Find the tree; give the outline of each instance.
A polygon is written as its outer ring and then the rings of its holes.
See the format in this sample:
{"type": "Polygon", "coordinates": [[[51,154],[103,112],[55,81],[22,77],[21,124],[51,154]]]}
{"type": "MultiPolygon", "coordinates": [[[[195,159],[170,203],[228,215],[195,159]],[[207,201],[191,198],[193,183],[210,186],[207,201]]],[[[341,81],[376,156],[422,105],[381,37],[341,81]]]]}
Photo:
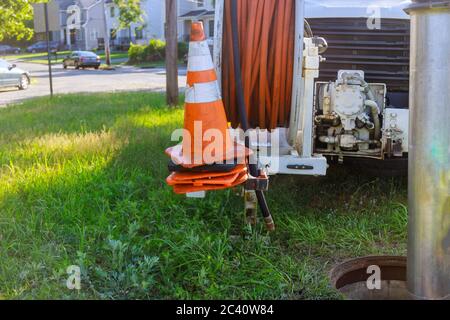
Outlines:
{"type": "Polygon", "coordinates": [[[6,38],[21,40],[22,39],[31,39],[33,35],[33,29],[27,26],[26,22],[32,20],[33,16],[33,9],[32,4],[46,2],[49,0],[0,0],[0,41],[6,38]]]}
{"type": "Polygon", "coordinates": [[[141,8],[141,0],[114,0],[114,4],[118,7],[119,11],[119,15],[118,19],[119,21],[119,25],[118,29],[129,29],[129,36],[131,40],[131,25],[134,23],[141,23],[144,21],[142,15],[143,17],[143,12],[141,8]]]}
{"type": "MultiPolygon", "coordinates": [[[[130,39],[131,37],[131,24],[140,22],[144,21],[142,17],[143,13],[141,7],[141,0],[113,0],[113,4],[119,8],[119,18],[118,16],[119,25],[118,29],[123,29],[128,28],[130,31],[130,39]]],[[[110,49],[109,36],[109,32],[107,22],[106,4],[106,0],[103,0],[103,8],[105,39],[105,57],[106,63],[109,67],[111,64],[110,49]]]]}

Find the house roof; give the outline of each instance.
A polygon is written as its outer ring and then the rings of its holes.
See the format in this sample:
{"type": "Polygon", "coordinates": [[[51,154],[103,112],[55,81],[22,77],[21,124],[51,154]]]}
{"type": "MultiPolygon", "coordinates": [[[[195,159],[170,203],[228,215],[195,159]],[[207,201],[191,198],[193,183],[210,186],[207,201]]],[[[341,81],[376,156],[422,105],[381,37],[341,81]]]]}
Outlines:
{"type": "Polygon", "coordinates": [[[215,13],[214,11],[210,11],[206,10],[202,9],[204,10],[196,10],[190,11],[180,16],[180,18],[196,18],[204,16],[214,15],[215,13]]]}
{"type": "Polygon", "coordinates": [[[371,10],[378,9],[382,18],[388,18],[409,19],[409,16],[403,10],[410,1],[406,0],[323,0],[319,1],[315,0],[305,0],[305,17],[308,18],[343,17],[368,17],[374,14],[371,10]],[[370,10],[371,7],[375,9],[370,10]]]}

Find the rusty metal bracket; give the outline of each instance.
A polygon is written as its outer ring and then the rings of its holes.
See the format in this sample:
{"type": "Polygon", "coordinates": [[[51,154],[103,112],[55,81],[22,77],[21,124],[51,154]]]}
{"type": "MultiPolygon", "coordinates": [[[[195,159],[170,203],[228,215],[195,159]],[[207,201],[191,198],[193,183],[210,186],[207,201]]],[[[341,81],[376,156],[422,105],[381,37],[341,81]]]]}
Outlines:
{"type": "Polygon", "coordinates": [[[255,191],[249,190],[244,190],[245,209],[246,223],[254,227],[257,223],[257,218],[258,204],[256,195],[255,191]]]}
{"type": "Polygon", "coordinates": [[[262,174],[258,177],[249,176],[249,178],[246,183],[245,186],[245,190],[262,191],[267,191],[269,188],[269,179],[266,173],[260,173],[262,174]]]}

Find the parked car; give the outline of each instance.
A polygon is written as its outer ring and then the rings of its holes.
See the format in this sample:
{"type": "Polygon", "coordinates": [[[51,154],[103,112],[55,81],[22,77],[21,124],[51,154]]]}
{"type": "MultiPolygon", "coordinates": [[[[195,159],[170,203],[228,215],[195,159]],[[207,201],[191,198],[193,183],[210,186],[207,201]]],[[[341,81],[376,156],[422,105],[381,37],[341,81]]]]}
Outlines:
{"type": "Polygon", "coordinates": [[[66,70],[69,66],[73,66],[76,69],[93,68],[97,70],[101,66],[101,61],[100,57],[96,54],[92,52],[86,51],[74,51],[68,56],[63,60],[63,66],[66,70]]]}
{"type": "Polygon", "coordinates": [[[28,88],[30,83],[30,75],[28,72],[16,67],[16,65],[10,63],[4,60],[0,60],[0,87],[17,87],[21,90],[24,90],[28,88]]]}
{"type": "MultiPolygon", "coordinates": [[[[27,47],[26,51],[30,53],[46,52],[47,50],[47,42],[45,41],[40,41],[36,43],[28,47],[27,47]]],[[[55,52],[59,50],[59,43],[56,41],[50,41],[49,46],[50,46],[50,50],[51,52],[55,52]]]]}
{"type": "Polygon", "coordinates": [[[21,49],[17,47],[13,47],[9,45],[0,45],[0,54],[19,54],[21,51],[21,49]]]}

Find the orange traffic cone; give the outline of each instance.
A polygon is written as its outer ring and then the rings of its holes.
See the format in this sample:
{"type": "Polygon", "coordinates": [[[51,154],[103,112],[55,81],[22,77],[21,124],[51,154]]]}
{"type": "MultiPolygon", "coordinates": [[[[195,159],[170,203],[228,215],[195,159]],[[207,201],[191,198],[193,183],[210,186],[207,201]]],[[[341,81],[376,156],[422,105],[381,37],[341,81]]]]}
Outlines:
{"type": "Polygon", "coordinates": [[[183,141],[180,145],[167,149],[166,153],[177,166],[186,169],[180,172],[174,172],[167,179],[167,183],[174,188],[174,193],[183,194],[204,191],[219,190],[238,186],[248,180],[246,161],[251,151],[243,146],[232,141],[228,128],[228,124],[209,48],[201,22],[193,22],[192,26],[188,65],[184,126],[183,141]],[[217,172],[217,164],[232,164],[233,170],[225,170],[217,172]]]}
{"type": "Polygon", "coordinates": [[[228,124],[210,51],[205,35],[202,22],[192,22],[191,39],[189,50],[187,81],[187,87],[185,95],[185,114],[183,144],[165,150],[173,162],[186,168],[191,168],[218,163],[233,162],[238,159],[240,163],[245,163],[244,159],[248,156],[250,151],[243,146],[232,141],[228,129],[228,124]]]}

